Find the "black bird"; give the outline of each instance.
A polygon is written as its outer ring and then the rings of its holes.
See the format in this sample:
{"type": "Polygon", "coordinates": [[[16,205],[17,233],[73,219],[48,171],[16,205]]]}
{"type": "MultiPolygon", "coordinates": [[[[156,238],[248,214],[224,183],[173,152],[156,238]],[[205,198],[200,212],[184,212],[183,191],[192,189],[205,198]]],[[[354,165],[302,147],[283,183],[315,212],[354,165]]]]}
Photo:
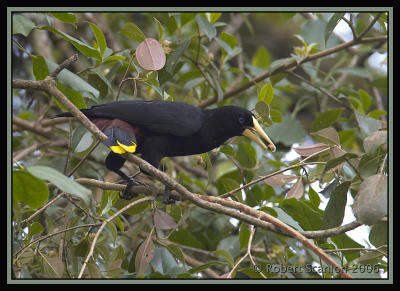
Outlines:
{"type": "MultiPolygon", "coordinates": [[[[103,143],[112,149],[105,161],[106,167],[128,182],[121,197],[130,200],[133,196],[129,194],[129,186],[138,185],[138,182],[121,171],[125,160],[121,154],[128,152],[141,154],[142,158],[158,169],[161,158],[198,154],[207,152],[221,145],[229,138],[242,135],[247,136],[265,149],[275,151],[275,146],[261,127],[252,113],[246,109],[235,106],[225,106],[213,109],[202,109],[185,103],[155,100],[153,101],[120,101],[96,105],[90,108],[80,110],[109,138],[103,143]],[[259,133],[268,143],[267,147],[255,133],[259,133]]],[[[170,190],[167,186],[164,196],[164,203],[173,203],[169,196],[170,190]]],[[[72,113],[67,112],[56,115],[58,117],[72,117],[72,113]]]]}

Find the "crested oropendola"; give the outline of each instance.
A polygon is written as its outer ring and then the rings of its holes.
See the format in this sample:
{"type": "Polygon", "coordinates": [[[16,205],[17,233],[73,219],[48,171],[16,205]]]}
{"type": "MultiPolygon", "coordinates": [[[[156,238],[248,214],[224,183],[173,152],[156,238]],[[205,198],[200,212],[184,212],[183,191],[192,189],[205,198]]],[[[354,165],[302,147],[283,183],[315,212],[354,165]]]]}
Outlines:
{"type": "MultiPolygon", "coordinates": [[[[105,161],[106,167],[128,182],[121,198],[130,199],[134,196],[129,194],[129,186],[138,185],[138,182],[121,171],[125,159],[121,154],[128,152],[141,154],[142,158],[157,168],[162,158],[198,154],[207,152],[221,145],[231,137],[243,135],[248,137],[265,149],[275,151],[275,146],[261,127],[252,113],[246,109],[235,106],[225,106],[213,109],[202,109],[185,103],[155,100],[151,101],[142,101],[137,100],[113,102],[96,105],[90,108],[81,110],[108,138],[104,142],[111,150],[105,161]],[[268,142],[268,146],[258,137],[257,133],[268,142]]],[[[170,188],[166,187],[164,198],[164,203],[170,203],[174,202],[169,197],[170,188]]],[[[57,117],[72,117],[71,113],[66,112],[57,115],[57,117]]]]}

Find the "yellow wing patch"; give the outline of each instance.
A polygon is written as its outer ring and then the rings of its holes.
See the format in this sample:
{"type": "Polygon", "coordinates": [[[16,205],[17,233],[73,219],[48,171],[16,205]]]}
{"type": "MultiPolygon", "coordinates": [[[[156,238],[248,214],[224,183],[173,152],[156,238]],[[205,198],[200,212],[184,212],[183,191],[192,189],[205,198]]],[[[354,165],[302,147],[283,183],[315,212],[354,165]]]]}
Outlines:
{"type": "Polygon", "coordinates": [[[118,154],[122,154],[126,152],[134,153],[136,150],[137,145],[133,142],[132,141],[132,146],[125,145],[121,143],[117,140],[117,146],[110,146],[110,148],[113,152],[118,154]]]}
{"type": "Polygon", "coordinates": [[[118,145],[126,151],[132,153],[136,151],[136,149],[137,145],[133,142],[131,142],[132,144],[132,146],[128,146],[121,143],[117,140],[118,145]]]}

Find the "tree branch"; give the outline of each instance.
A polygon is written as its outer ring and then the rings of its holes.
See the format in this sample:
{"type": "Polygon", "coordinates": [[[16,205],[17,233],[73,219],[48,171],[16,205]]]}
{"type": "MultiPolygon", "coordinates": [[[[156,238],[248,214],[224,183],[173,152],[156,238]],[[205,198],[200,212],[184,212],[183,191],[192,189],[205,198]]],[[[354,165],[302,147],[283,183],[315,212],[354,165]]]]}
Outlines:
{"type": "MultiPolygon", "coordinates": [[[[126,153],[122,156],[136,164],[144,171],[179,193],[182,197],[203,208],[237,217],[249,214],[246,218],[252,220],[252,224],[259,225],[260,219],[273,225],[277,228],[295,238],[315,253],[328,264],[333,266],[340,275],[345,278],[352,278],[343,269],[338,266],[334,260],[333,260],[320,249],[299,232],[269,214],[255,210],[243,204],[223,198],[197,195],[190,192],[186,188],[164,173],[155,168],[146,161],[132,154],[126,153]],[[239,213],[235,210],[231,211],[222,205],[220,205],[226,203],[230,205],[234,205],[236,209],[240,209],[243,213],[239,213]],[[255,214],[257,215],[258,219],[250,216],[255,214]]],[[[21,86],[21,84],[27,85],[27,88],[33,88],[45,91],[56,98],[60,102],[76,117],[78,118],[89,131],[101,141],[104,141],[107,137],[78,109],[56,88],[56,83],[53,77],[48,77],[42,81],[25,81],[19,80],[13,81],[13,87],[21,86]]],[[[106,224],[127,209],[141,202],[150,200],[153,197],[146,197],[132,202],[108,218],[102,225],[96,235],[90,250],[79,275],[81,277],[92,254],[98,237],[106,224]]]]}
{"type": "MultiPolygon", "coordinates": [[[[348,42],[343,43],[331,48],[312,54],[306,57],[299,63],[294,59],[276,69],[272,71],[271,70],[257,76],[248,82],[237,88],[231,90],[227,92],[223,95],[223,100],[228,99],[240,93],[253,86],[257,83],[263,80],[283,71],[292,69],[304,63],[312,61],[341,51],[358,44],[374,42],[378,41],[387,40],[387,35],[374,37],[354,39],[348,42]]],[[[216,97],[212,97],[199,105],[200,108],[204,108],[213,104],[217,102],[218,99],[216,97]]]]}

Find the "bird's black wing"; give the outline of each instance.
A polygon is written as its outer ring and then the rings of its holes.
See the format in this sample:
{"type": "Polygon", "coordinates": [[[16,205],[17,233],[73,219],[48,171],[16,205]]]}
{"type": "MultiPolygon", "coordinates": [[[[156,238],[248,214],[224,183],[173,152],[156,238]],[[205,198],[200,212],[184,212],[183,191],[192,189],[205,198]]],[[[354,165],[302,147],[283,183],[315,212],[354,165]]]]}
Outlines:
{"type": "Polygon", "coordinates": [[[141,126],[144,128],[153,132],[170,134],[178,136],[188,136],[194,133],[200,129],[203,123],[203,111],[195,106],[180,102],[173,102],[156,100],[152,101],[123,101],[113,102],[96,105],[89,109],[82,110],[82,112],[90,118],[102,118],[117,119],[125,121],[133,125],[141,126]]]}

